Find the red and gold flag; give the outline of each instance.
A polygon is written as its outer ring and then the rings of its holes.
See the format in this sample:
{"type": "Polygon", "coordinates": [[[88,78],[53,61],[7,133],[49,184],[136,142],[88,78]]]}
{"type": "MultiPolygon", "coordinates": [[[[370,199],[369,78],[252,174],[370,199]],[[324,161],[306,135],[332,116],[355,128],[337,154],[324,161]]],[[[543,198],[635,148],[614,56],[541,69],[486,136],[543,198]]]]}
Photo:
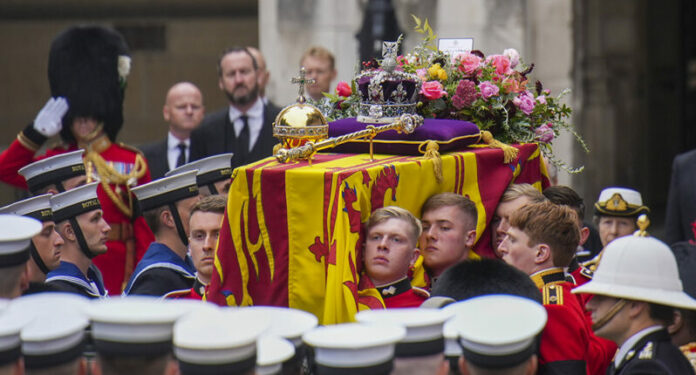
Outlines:
{"type": "Polygon", "coordinates": [[[361,277],[363,236],[362,225],[374,209],[390,205],[400,206],[419,216],[422,203],[433,194],[448,191],[465,195],[477,203],[478,213],[476,255],[491,256],[490,236],[485,229],[503,192],[511,182],[524,182],[544,186],[549,183],[536,144],[519,145],[519,157],[512,163],[503,165],[501,150],[483,148],[465,152],[450,153],[441,156],[442,182],[435,177],[434,160],[413,156],[375,155],[374,161],[364,154],[318,154],[312,164],[305,162],[281,164],[270,158],[235,169],[215,259],[215,270],[206,297],[208,301],[231,306],[264,305],[288,306],[311,312],[317,316],[322,325],[352,321],[356,312],[363,309],[383,307],[383,302],[374,288],[361,277]]]}

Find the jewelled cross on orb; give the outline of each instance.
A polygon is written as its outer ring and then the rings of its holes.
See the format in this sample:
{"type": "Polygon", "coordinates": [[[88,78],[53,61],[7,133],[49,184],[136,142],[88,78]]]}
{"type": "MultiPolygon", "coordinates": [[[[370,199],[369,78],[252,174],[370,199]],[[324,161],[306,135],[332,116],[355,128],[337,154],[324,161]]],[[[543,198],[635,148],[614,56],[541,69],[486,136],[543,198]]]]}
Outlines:
{"type": "Polygon", "coordinates": [[[299,77],[292,77],[291,83],[295,84],[299,84],[299,88],[297,102],[303,104],[306,100],[304,94],[306,84],[312,84],[316,83],[316,80],[311,78],[306,78],[306,72],[304,67],[301,67],[299,77]]]}

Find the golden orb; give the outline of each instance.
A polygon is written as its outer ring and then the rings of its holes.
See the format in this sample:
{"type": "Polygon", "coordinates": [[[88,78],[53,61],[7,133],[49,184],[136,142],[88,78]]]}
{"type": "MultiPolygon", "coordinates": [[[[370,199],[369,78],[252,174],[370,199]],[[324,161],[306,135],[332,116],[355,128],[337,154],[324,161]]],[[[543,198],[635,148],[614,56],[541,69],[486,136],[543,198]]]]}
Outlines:
{"type": "Polygon", "coordinates": [[[281,141],[283,148],[291,148],[300,146],[309,141],[316,142],[328,138],[328,123],[323,115],[315,106],[305,103],[296,103],[286,107],[279,112],[273,124],[273,135],[281,141]]]}

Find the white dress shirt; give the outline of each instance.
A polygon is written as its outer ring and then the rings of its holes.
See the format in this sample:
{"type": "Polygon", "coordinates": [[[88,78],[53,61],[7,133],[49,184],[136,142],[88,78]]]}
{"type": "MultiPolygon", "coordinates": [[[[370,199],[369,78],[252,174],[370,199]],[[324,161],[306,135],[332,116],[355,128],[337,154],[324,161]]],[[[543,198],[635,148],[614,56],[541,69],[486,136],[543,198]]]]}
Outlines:
{"type": "Polygon", "coordinates": [[[190,161],[190,139],[183,140],[183,141],[177,138],[169,131],[167,141],[167,158],[168,162],[169,170],[176,169],[176,164],[180,154],[180,150],[178,147],[179,144],[183,142],[187,146],[185,150],[186,158],[186,162],[190,161]]]}
{"type": "MultiPolygon", "coordinates": [[[[263,118],[264,104],[261,98],[257,98],[256,102],[253,105],[245,114],[248,116],[249,136],[249,151],[252,150],[260,134],[263,124],[263,118]]],[[[232,106],[229,106],[229,116],[230,122],[234,125],[235,137],[239,137],[244,125],[240,117],[240,116],[244,114],[232,106]]]]}

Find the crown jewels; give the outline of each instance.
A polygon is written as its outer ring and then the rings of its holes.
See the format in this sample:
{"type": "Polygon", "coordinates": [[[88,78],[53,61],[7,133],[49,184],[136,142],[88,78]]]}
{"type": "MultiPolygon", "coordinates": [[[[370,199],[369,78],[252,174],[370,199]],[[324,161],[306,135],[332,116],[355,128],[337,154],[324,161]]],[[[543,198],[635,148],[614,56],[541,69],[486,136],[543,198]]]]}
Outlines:
{"type": "Polygon", "coordinates": [[[396,70],[396,56],[401,37],[395,42],[383,42],[383,58],[380,69],[364,71],[354,79],[361,98],[358,108],[357,121],[361,122],[378,124],[391,123],[404,114],[415,114],[418,96],[422,82],[417,75],[396,70]]]}

